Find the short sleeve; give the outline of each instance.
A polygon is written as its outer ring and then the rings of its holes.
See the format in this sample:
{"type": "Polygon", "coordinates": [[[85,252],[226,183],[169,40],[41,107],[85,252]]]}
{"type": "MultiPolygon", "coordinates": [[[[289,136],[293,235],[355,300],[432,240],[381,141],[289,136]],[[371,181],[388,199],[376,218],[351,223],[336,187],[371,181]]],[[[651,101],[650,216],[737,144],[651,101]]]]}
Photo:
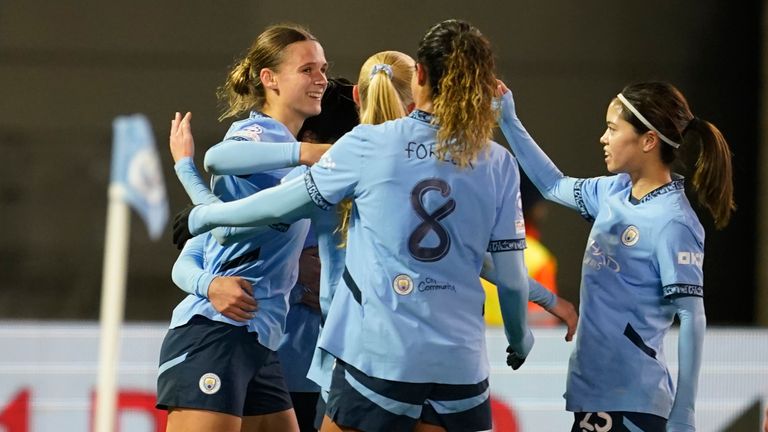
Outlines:
{"type": "Polygon", "coordinates": [[[574,199],[577,209],[583,218],[590,222],[594,222],[599,211],[601,199],[605,197],[608,189],[618,180],[619,176],[604,177],[586,178],[582,178],[576,179],[573,188],[573,193],[574,199]]]}
{"type": "Polygon", "coordinates": [[[516,161],[505,151],[503,155],[504,160],[501,165],[500,182],[497,186],[497,195],[496,199],[497,205],[495,222],[491,232],[491,236],[487,251],[492,253],[516,250],[524,250],[526,246],[525,235],[525,226],[520,192],[519,188],[520,182],[520,175],[516,161]]]}
{"type": "Polygon", "coordinates": [[[233,123],[226,134],[224,140],[241,141],[268,142],[284,142],[292,136],[286,127],[272,118],[260,115],[253,115],[252,117],[233,123]]]}
{"type": "Polygon", "coordinates": [[[664,297],[668,298],[672,297],[693,296],[703,297],[703,277],[704,245],[703,238],[681,223],[673,221],[662,229],[656,251],[664,297]]]}
{"type": "Polygon", "coordinates": [[[319,207],[326,210],[346,197],[353,195],[366,162],[365,151],[367,141],[364,136],[368,126],[358,126],[336,142],[306,174],[304,178],[308,193],[315,204],[319,207]]]}

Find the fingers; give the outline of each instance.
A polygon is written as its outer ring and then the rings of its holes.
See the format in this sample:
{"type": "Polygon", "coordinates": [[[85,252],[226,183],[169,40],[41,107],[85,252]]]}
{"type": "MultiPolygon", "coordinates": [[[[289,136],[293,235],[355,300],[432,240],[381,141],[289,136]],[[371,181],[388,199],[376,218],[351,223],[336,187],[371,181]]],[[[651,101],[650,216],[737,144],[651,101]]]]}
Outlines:
{"type": "Polygon", "coordinates": [[[235,277],[221,276],[215,278],[209,287],[208,296],[214,308],[223,315],[231,319],[241,322],[250,320],[255,316],[254,312],[258,311],[258,303],[246,289],[251,290],[251,286],[248,281],[240,277],[235,277]]]}
{"type": "Polygon", "coordinates": [[[172,139],[179,136],[181,134],[182,136],[191,131],[191,125],[192,113],[188,112],[182,117],[180,112],[176,112],[174,117],[171,121],[170,137],[172,139]]]}
{"type": "Polygon", "coordinates": [[[180,112],[176,112],[174,117],[175,118],[171,120],[171,127],[170,131],[171,139],[177,133],[181,118],[180,112]]]}
{"type": "Polygon", "coordinates": [[[258,310],[258,303],[251,295],[245,294],[240,299],[239,306],[245,310],[254,311],[258,310]]]}
{"type": "Polygon", "coordinates": [[[186,139],[186,135],[190,135],[191,133],[191,125],[192,113],[188,111],[181,121],[180,126],[182,133],[185,137],[186,139]]]}
{"type": "Polygon", "coordinates": [[[248,296],[245,296],[238,298],[233,306],[236,308],[249,313],[254,312],[258,309],[257,302],[252,297],[248,296]]]}
{"type": "Polygon", "coordinates": [[[253,318],[254,314],[250,313],[238,308],[230,308],[221,311],[221,314],[233,320],[240,322],[246,322],[253,318]]]}
{"type": "Polygon", "coordinates": [[[249,311],[256,311],[258,308],[258,303],[253,296],[253,291],[252,286],[250,282],[240,277],[235,277],[235,281],[242,291],[236,297],[237,302],[238,302],[237,306],[244,310],[249,311]]]}
{"type": "Polygon", "coordinates": [[[509,89],[505,84],[504,82],[498,79],[496,80],[497,84],[496,93],[497,98],[503,96],[507,91],[508,93],[509,89]]]}
{"type": "Polygon", "coordinates": [[[251,320],[255,316],[254,312],[258,309],[256,301],[250,295],[243,294],[233,299],[233,303],[224,308],[222,308],[221,313],[226,316],[234,320],[242,322],[251,320]]]}
{"type": "Polygon", "coordinates": [[[253,295],[253,291],[251,283],[243,278],[237,277],[237,281],[241,288],[242,289],[252,297],[253,295]]]}
{"type": "Polygon", "coordinates": [[[565,337],[565,341],[569,342],[573,340],[573,338],[576,329],[575,326],[568,325],[567,330],[566,336],[565,337]]]}

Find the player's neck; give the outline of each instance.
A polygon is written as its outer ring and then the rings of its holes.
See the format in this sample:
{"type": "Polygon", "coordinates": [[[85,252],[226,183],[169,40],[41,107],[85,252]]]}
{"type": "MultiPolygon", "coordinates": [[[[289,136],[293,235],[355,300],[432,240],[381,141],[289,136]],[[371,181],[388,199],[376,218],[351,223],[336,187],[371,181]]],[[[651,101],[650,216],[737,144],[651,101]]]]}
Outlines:
{"type": "Polygon", "coordinates": [[[414,110],[418,110],[423,111],[429,113],[433,113],[434,109],[430,88],[426,82],[417,86],[412,90],[412,94],[414,105],[414,110]]]}
{"type": "Polygon", "coordinates": [[[282,107],[265,103],[262,109],[262,112],[270,117],[286,126],[286,127],[295,138],[305,119],[304,117],[296,114],[296,112],[286,107],[282,107]]]}
{"type": "Polygon", "coordinates": [[[417,110],[423,111],[429,113],[433,113],[434,107],[433,109],[433,104],[431,100],[426,100],[428,101],[421,101],[415,105],[414,109],[417,110]]]}
{"type": "Polygon", "coordinates": [[[661,167],[655,167],[651,169],[642,170],[641,172],[634,173],[630,173],[630,177],[632,181],[632,196],[637,199],[641,199],[646,195],[656,189],[672,181],[670,170],[665,166],[661,167]]]}

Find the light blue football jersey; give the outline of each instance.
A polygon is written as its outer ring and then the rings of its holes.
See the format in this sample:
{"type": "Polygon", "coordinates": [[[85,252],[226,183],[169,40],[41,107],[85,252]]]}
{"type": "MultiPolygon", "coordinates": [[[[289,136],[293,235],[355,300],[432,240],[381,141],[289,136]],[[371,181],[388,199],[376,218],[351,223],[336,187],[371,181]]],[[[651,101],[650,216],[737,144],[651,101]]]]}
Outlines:
{"type": "Polygon", "coordinates": [[[489,371],[485,342],[483,311],[485,297],[479,278],[485,252],[519,250],[525,248],[523,216],[519,198],[519,176],[514,158],[498,144],[491,142],[466,169],[460,168],[450,161],[439,161],[433,154],[437,129],[426,112],[415,111],[410,116],[378,125],[361,125],[340,139],[305,176],[307,188],[314,202],[321,208],[328,208],[348,195],[355,198],[346,256],[346,267],[333,299],[319,343],[320,347],[371,376],[395,381],[455,384],[477,383],[487,378],[489,371]]]}
{"type": "MultiPolygon", "coordinates": [[[[306,376],[312,360],[314,350],[319,332],[321,316],[317,311],[302,303],[302,298],[308,289],[298,281],[289,294],[289,309],[286,318],[286,325],[284,335],[277,352],[278,357],[282,368],[286,386],[289,392],[319,392],[319,387],[306,376]]],[[[303,247],[304,249],[317,247],[317,241],[313,230],[311,226],[303,247]]],[[[283,179],[290,178],[290,174],[283,179]]]]}
{"type": "MultiPolygon", "coordinates": [[[[509,92],[502,96],[501,128],[521,166],[545,198],[574,209],[593,224],[583,258],[580,294],[580,317],[575,348],[571,356],[565,397],[567,410],[577,412],[622,411],[649,413],[668,418],[673,404],[674,384],[667,368],[663,347],[663,339],[672,324],[677,308],[670,299],[680,296],[703,296],[704,231],[684,194],[684,180],[675,174],[671,182],[649,193],[638,201],[631,197],[632,182],[627,174],[585,179],[564,176],[530,136],[516,115],[512,96],[509,92]]],[[[685,379],[689,394],[696,387],[685,379]]]]}
{"type": "MultiPolygon", "coordinates": [[[[291,391],[317,391],[315,385],[329,390],[332,376],[332,370],[335,359],[326,352],[315,348],[318,336],[322,331],[322,323],[327,316],[330,305],[344,268],[346,248],[340,246],[342,239],[338,228],[341,220],[339,209],[335,207],[328,212],[317,207],[308,207],[309,213],[305,215],[310,219],[321,263],[320,282],[320,299],[321,315],[319,320],[315,314],[308,316],[305,322],[299,322],[301,311],[297,312],[293,322],[288,323],[288,327],[302,328],[296,331],[292,338],[284,338],[281,346],[280,359],[283,364],[289,363],[285,369],[292,368],[296,370],[303,369],[307,374],[300,376],[296,375],[290,377],[286,373],[286,381],[291,391]],[[294,358],[287,359],[289,351],[294,358]]],[[[307,167],[301,166],[296,168],[284,178],[288,179],[307,173],[307,167]]],[[[292,319],[290,310],[288,319],[292,319]]]]}
{"type": "MultiPolygon", "coordinates": [[[[295,216],[310,218],[321,262],[320,287],[320,302],[322,317],[326,317],[336,287],[344,269],[345,248],[340,247],[341,235],[337,229],[340,222],[339,210],[335,208],[327,211],[311,205],[305,207],[306,212],[295,216]]],[[[331,374],[334,358],[324,351],[314,349],[317,336],[322,327],[322,322],[297,322],[287,322],[289,335],[280,343],[286,356],[281,356],[281,360],[290,356],[290,362],[285,369],[306,370],[311,359],[311,366],[306,375],[318,385],[326,389],[330,387],[331,374]],[[310,328],[316,324],[318,328],[310,328]]],[[[206,153],[206,160],[216,165],[218,170],[229,170],[233,168],[249,172],[259,172],[265,169],[295,165],[298,159],[298,150],[287,152],[278,147],[287,147],[297,143],[273,143],[263,142],[257,146],[243,146],[228,140],[226,148],[217,146],[216,151],[206,153]]],[[[183,159],[176,164],[176,170],[179,180],[196,203],[210,203],[219,201],[205,186],[191,159],[183,159]]],[[[182,267],[188,272],[177,275],[181,285],[188,285],[187,291],[202,297],[200,293],[206,290],[211,278],[207,273],[202,278],[199,265],[192,260],[193,265],[182,267]]],[[[298,391],[316,391],[316,387],[308,382],[303,373],[285,377],[290,390],[298,391]]],[[[242,231],[258,232],[259,227],[254,231],[253,227],[225,227],[218,228],[226,237],[239,236],[242,231]]],[[[289,310],[287,321],[293,318],[301,320],[305,317],[312,321],[321,321],[310,311],[297,308],[294,318],[289,310]]],[[[258,208],[279,205],[258,193],[249,197],[258,208]]],[[[249,211],[244,208],[225,213],[236,223],[248,218],[249,211]]],[[[300,165],[284,177],[283,181],[303,176],[307,168],[300,165]]],[[[258,224],[258,218],[249,223],[258,224]]],[[[197,241],[197,237],[190,241],[197,241]]]]}
{"type": "Polygon", "coordinates": [[[662,341],[673,321],[676,309],[668,299],[673,295],[688,295],[703,296],[704,231],[684,194],[683,179],[678,177],[670,183],[650,193],[637,202],[630,199],[632,184],[628,175],[620,174],[615,176],[576,180],[573,187],[574,200],[581,215],[594,221],[583,259],[580,301],[580,318],[576,348],[570,358],[566,397],[568,411],[625,411],[650,413],[667,418],[671,409],[674,395],[674,384],[667,368],[662,341]]]}
{"type": "MultiPolygon", "coordinates": [[[[231,245],[222,246],[210,234],[206,234],[204,268],[207,273],[228,276],[240,276],[251,282],[259,310],[249,322],[243,323],[231,320],[216,311],[208,299],[190,294],[174,309],[170,327],[174,328],[186,323],[195,315],[201,315],[213,320],[239,326],[247,324],[249,331],[257,332],[260,343],[273,350],[277,349],[282,338],[288,306],[288,296],[297,279],[298,271],[298,260],[309,226],[309,221],[303,220],[288,224],[275,224],[251,238],[231,245]]],[[[236,176],[212,176],[211,189],[222,201],[230,201],[249,196],[263,189],[276,185],[290,169],[284,169],[255,174],[236,176]]],[[[287,128],[277,121],[257,112],[252,112],[249,118],[233,123],[224,140],[291,142],[296,140],[287,128]]]]}

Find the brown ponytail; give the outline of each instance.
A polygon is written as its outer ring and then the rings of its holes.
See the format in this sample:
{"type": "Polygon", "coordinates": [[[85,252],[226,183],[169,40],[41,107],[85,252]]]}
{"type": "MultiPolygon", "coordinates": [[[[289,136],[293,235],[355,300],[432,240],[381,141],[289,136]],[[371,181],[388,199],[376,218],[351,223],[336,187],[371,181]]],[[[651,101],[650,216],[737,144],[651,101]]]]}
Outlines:
{"type": "Polygon", "coordinates": [[[721,229],[727,225],[730,219],[732,211],[736,208],[733,196],[732,167],[732,154],[727,142],[720,131],[711,123],[694,117],[684,133],[683,146],[697,140],[700,146],[692,182],[697,193],[697,197],[700,203],[709,210],[714,220],[716,228],[721,229]]]}

